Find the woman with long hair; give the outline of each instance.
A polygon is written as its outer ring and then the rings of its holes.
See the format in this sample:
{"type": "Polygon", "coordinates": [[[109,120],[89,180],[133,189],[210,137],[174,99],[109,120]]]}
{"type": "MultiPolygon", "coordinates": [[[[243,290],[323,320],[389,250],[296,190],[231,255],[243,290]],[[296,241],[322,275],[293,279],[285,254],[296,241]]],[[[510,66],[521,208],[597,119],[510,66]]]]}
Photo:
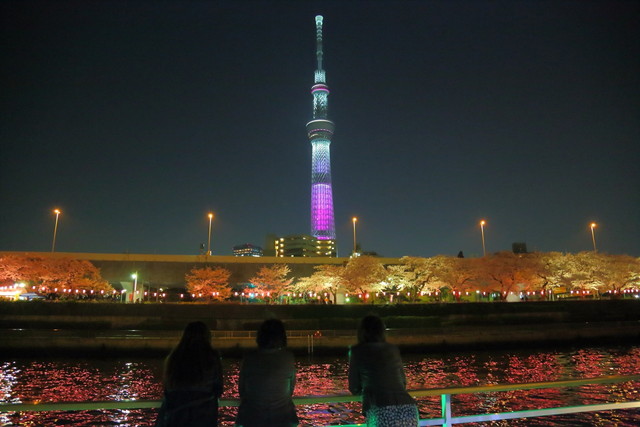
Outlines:
{"type": "Polygon", "coordinates": [[[257,350],[247,353],[243,360],[239,377],[239,386],[240,404],[236,421],[236,426],[249,427],[259,426],[282,427],[298,426],[298,419],[292,397],[295,385],[295,374],[294,355],[286,349],[287,339],[284,325],[279,319],[270,319],[263,322],[258,330],[256,341],[258,346],[257,350]]]}
{"type": "Polygon", "coordinates": [[[219,353],[211,345],[211,330],[202,322],[198,321],[189,323],[186,327],[179,343],[166,358],[164,366],[164,398],[156,423],[156,427],[191,426],[203,427],[217,426],[218,406],[218,399],[223,390],[222,370],[219,353]]]}
{"type": "Polygon", "coordinates": [[[402,361],[397,346],[386,342],[384,322],[378,316],[368,315],[361,320],[358,330],[358,343],[350,348],[349,357],[348,383],[351,394],[362,394],[363,412],[366,418],[367,426],[388,427],[418,427],[418,412],[416,404],[412,397],[406,392],[406,380],[402,361]]]}

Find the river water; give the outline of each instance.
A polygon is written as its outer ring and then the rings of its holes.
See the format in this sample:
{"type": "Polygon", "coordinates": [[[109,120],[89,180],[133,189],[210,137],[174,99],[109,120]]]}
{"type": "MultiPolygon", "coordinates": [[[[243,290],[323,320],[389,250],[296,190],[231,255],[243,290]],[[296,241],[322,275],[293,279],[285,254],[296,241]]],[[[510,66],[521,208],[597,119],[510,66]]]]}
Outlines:
{"type": "MultiPolygon", "coordinates": [[[[403,354],[409,389],[565,380],[611,375],[640,374],[640,346],[595,347],[555,350],[460,352],[445,354],[403,354]]],[[[8,359],[0,357],[0,402],[120,400],[127,399],[161,399],[161,359],[124,358],[104,360],[100,359],[8,359]]],[[[640,399],[640,382],[607,385],[593,385],[570,389],[550,389],[453,396],[453,415],[462,415],[520,410],[557,406],[567,406],[640,399]]],[[[156,410],[111,410],[102,411],[27,413],[0,413],[0,425],[43,426],[61,425],[70,426],[152,426],[156,410]]],[[[296,395],[323,395],[347,393],[347,357],[302,357],[298,358],[296,395]]],[[[640,426],[640,411],[625,410],[487,423],[481,425],[502,426],[546,426],[551,425],[640,426]]],[[[334,425],[363,422],[359,403],[300,406],[298,411],[302,424],[311,426],[334,425]]],[[[240,361],[236,359],[222,360],[225,371],[225,397],[237,397],[237,377],[240,361]]],[[[439,397],[419,399],[421,418],[440,416],[439,397]]],[[[221,425],[233,425],[235,408],[220,408],[221,425]]]]}

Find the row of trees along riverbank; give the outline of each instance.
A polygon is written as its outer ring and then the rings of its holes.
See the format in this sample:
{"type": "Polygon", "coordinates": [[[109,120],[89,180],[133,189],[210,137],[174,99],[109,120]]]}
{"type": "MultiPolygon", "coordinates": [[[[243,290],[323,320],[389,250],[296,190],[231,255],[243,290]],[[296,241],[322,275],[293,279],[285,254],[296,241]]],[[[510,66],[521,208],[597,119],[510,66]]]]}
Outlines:
{"type": "MultiPolygon", "coordinates": [[[[292,277],[286,264],[265,265],[246,284],[229,284],[230,272],[226,269],[218,267],[194,268],[185,275],[186,299],[206,301],[260,301],[270,303],[287,303],[319,301],[336,303],[339,295],[345,294],[346,302],[395,303],[405,302],[502,300],[517,299],[550,299],[557,295],[598,298],[604,295],[616,298],[632,295],[637,297],[640,286],[640,258],[591,252],[568,254],[556,252],[517,254],[510,252],[502,252],[479,258],[466,258],[439,256],[429,258],[417,257],[403,257],[397,265],[384,265],[375,257],[364,256],[349,259],[345,265],[319,265],[309,277],[292,277]]],[[[6,290],[21,282],[26,289],[58,298],[85,298],[112,297],[118,292],[100,276],[100,271],[88,261],[63,258],[47,258],[7,255],[0,258],[0,288],[6,290]]]]}

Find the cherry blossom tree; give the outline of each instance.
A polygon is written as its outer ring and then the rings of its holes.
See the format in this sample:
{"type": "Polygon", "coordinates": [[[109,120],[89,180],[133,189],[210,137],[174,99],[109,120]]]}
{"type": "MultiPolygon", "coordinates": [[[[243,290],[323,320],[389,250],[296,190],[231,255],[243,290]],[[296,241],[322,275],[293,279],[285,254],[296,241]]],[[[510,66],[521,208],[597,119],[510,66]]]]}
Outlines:
{"type": "Polygon", "coordinates": [[[342,271],[342,282],[347,292],[365,294],[371,293],[381,289],[383,282],[387,275],[384,267],[376,258],[369,256],[361,256],[350,258],[346,265],[342,271]]]}
{"type": "Polygon", "coordinates": [[[343,267],[334,265],[321,265],[314,267],[315,271],[311,276],[300,278],[296,283],[292,285],[292,290],[295,292],[322,294],[326,293],[330,294],[333,302],[337,303],[337,295],[341,288],[343,267]]]}
{"type": "Polygon", "coordinates": [[[442,283],[442,276],[447,267],[449,261],[448,257],[439,255],[431,258],[411,257],[404,257],[400,259],[405,268],[411,285],[406,288],[410,295],[410,299],[415,302],[422,292],[433,292],[438,291],[442,283]]]}
{"type": "Polygon", "coordinates": [[[203,268],[193,268],[190,272],[185,275],[186,287],[188,292],[202,298],[206,298],[213,300],[222,301],[228,299],[231,295],[231,290],[229,286],[229,279],[231,272],[224,268],[216,268],[207,267],[203,268]]]}
{"type": "MultiPolygon", "coordinates": [[[[381,289],[384,293],[388,293],[392,294],[396,293],[400,293],[404,294],[408,292],[411,294],[414,284],[414,275],[412,271],[409,271],[407,266],[403,264],[397,265],[390,265],[386,267],[387,275],[383,282],[381,282],[382,287],[381,289]]],[[[389,297],[393,299],[393,296],[389,297]]]]}
{"type": "Polygon", "coordinates": [[[573,269],[571,274],[572,288],[576,290],[585,290],[593,293],[596,297],[600,297],[602,293],[609,291],[613,291],[617,294],[626,288],[631,288],[640,285],[640,271],[638,259],[624,255],[611,255],[591,252],[591,251],[579,253],[571,256],[572,260],[571,265],[573,269]]]}
{"type": "Polygon", "coordinates": [[[477,283],[487,291],[492,292],[499,292],[500,298],[504,300],[510,292],[516,292],[532,289],[534,282],[538,279],[535,275],[535,265],[531,257],[525,254],[515,254],[511,252],[505,251],[486,257],[478,258],[478,279],[477,283]]]}
{"type": "Polygon", "coordinates": [[[468,290],[469,287],[477,277],[478,273],[476,267],[478,263],[478,259],[473,259],[453,257],[447,257],[439,273],[439,278],[443,285],[449,288],[457,302],[460,301],[462,293],[468,290]]]}
{"type": "Polygon", "coordinates": [[[535,283],[536,289],[541,291],[545,299],[548,299],[550,295],[554,290],[571,287],[571,277],[574,272],[572,268],[573,264],[570,255],[565,255],[559,252],[541,252],[528,255],[534,266],[534,273],[538,279],[535,283]]]}
{"type": "Polygon", "coordinates": [[[274,264],[270,266],[263,266],[254,277],[249,280],[251,284],[255,286],[254,292],[265,294],[265,299],[272,301],[285,291],[294,279],[286,277],[290,274],[290,268],[285,264],[274,264]]]}
{"type": "Polygon", "coordinates": [[[601,271],[600,281],[605,285],[605,291],[611,292],[615,295],[620,295],[622,290],[640,287],[640,259],[625,255],[607,255],[601,258],[604,267],[601,271]]]}
{"type": "Polygon", "coordinates": [[[68,292],[72,294],[88,294],[102,292],[113,292],[113,287],[101,277],[100,270],[87,260],[79,260],[66,257],[58,258],[48,258],[26,255],[7,255],[0,258],[0,282],[4,283],[17,282],[22,282],[31,287],[35,287],[41,293],[57,293],[68,292]]]}

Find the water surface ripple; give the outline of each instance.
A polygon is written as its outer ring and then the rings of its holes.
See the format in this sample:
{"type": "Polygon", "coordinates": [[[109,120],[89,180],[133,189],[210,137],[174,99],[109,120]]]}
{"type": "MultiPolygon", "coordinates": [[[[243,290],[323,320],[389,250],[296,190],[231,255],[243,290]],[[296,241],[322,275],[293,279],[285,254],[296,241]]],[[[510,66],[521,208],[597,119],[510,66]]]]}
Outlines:
{"type": "MultiPolygon", "coordinates": [[[[409,389],[550,381],[595,377],[599,376],[640,374],[640,347],[591,347],[569,350],[459,352],[444,354],[403,354],[409,389]]],[[[91,359],[0,359],[0,402],[43,402],[142,399],[161,399],[161,359],[119,359],[113,360],[91,359]]],[[[542,389],[453,396],[453,415],[468,415],[481,412],[503,412],[555,406],[567,406],[640,399],[640,383],[583,386],[569,389],[542,389]]],[[[68,426],[153,426],[156,410],[97,410],[93,411],[0,414],[0,425],[41,426],[63,425],[68,426]]],[[[298,371],[295,395],[322,395],[347,393],[347,361],[346,357],[299,357],[297,363],[298,371]]],[[[546,426],[551,425],[640,426],[640,412],[632,410],[625,410],[496,422],[480,424],[488,426],[546,426]]],[[[324,404],[300,406],[297,411],[304,426],[334,425],[363,422],[359,403],[346,404],[324,404]]],[[[225,372],[225,397],[237,397],[237,382],[240,360],[223,360],[225,372]]],[[[437,417],[440,413],[439,397],[418,399],[421,417],[437,417]]],[[[236,408],[221,408],[221,425],[233,425],[236,408]]]]}

